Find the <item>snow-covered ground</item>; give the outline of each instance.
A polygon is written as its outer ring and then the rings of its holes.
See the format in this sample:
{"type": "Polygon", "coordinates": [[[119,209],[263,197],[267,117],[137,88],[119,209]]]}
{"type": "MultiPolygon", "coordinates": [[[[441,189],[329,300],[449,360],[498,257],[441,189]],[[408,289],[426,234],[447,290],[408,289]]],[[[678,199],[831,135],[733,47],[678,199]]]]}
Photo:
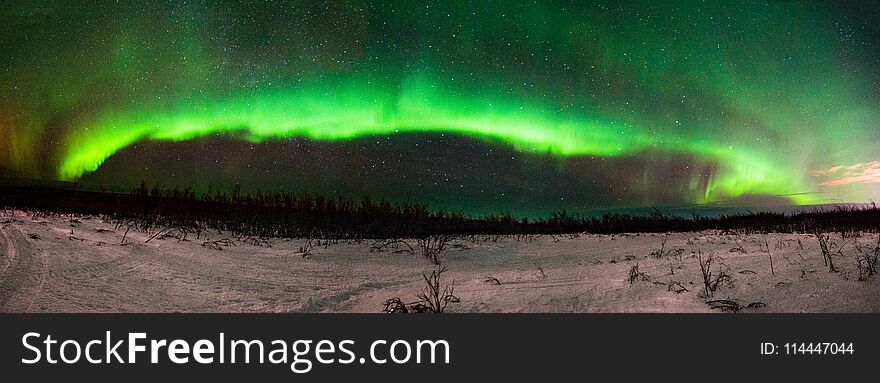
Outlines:
{"type": "MultiPolygon", "coordinates": [[[[395,297],[412,303],[424,285],[422,275],[436,268],[420,253],[415,240],[406,240],[415,252],[402,243],[371,251],[374,241],[318,241],[307,258],[298,253],[307,239],[270,239],[265,243],[214,232],[199,239],[156,238],[147,241],[153,233],[129,232],[124,245],[120,242],[125,233],[97,217],[30,217],[21,212],[9,212],[0,218],[0,312],[381,312],[385,300],[395,297]],[[230,242],[211,247],[203,244],[229,237],[230,242]]],[[[840,272],[828,272],[816,237],[810,234],[725,235],[715,232],[694,233],[504,237],[483,236],[454,239],[439,256],[449,272],[443,273],[441,283],[454,282],[454,292],[461,302],[449,304],[449,312],[718,312],[705,303],[709,300],[732,300],[744,308],[739,312],[880,312],[880,274],[860,281],[856,259],[877,246],[877,233],[846,239],[835,233],[829,233],[833,261],[840,272]],[[704,259],[715,256],[711,272],[729,275],[732,283],[722,283],[710,298],[705,297],[698,254],[704,259]],[[637,263],[639,273],[632,284],[629,279],[630,272],[637,263]]]]}

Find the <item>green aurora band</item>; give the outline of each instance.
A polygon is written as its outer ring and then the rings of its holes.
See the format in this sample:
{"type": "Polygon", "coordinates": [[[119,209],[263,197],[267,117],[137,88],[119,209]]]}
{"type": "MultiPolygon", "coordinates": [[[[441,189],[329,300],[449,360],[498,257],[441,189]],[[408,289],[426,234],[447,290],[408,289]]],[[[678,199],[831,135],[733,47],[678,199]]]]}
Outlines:
{"type": "Polygon", "coordinates": [[[812,203],[814,196],[795,193],[806,188],[802,181],[760,154],[731,146],[718,146],[695,137],[651,135],[635,127],[594,120],[570,118],[529,105],[505,104],[503,99],[490,100],[448,97],[449,92],[425,81],[412,81],[396,95],[345,80],[344,85],[334,89],[305,90],[295,89],[264,93],[251,97],[185,105],[164,111],[149,109],[145,112],[108,116],[68,137],[72,149],[64,156],[59,169],[61,179],[73,179],[98,168],[104,160],[122,148],[142,140],[160,140],[181,141],[217,134],[230,135],[256,142],[279,138],[304,137],[315,140],[345,140],[362,136],[376,136],[412,132],[455,133],[475,138],[512,144],[517,150],[566,156],[592,155],[597,156],[626,156],[649,150],[694,154],[724,165],[713,178],[698,203],[739,196],[745,193],[769,194],[792,193],[791,199],[798,203],[812,203]]]}
{"type": "Polygon", "coordinates": [[[0,106],[0,167],[32,177],[77,180],[129,145],[145,141],[181,141],[213,136],[256,142],[296,138],[331,141],[406,133],[456,134],[540,155],[613,157],[684,156],[712,166],[712,175],[694,173],[684,200],[691,203],[714,203],[751,195],[784,197],[796,204],[866,201],[878,195],[876,187],[863,185],[824,191],[810,172],[838,165],[868,162],[880,158],[876,43],[864,43],[876,35],[877,10],[870,6],[853,11],[876,29],[867,29],[836,11],[835,3],[798,6],[797,2],[744,2],[734,7],[685,1],[666,6],[625,2],[613,7],[597,2],[522,4],[500,1],[476,5],[460,1],[426,7],[418,2],[335,2],[318,6],[298,1],[275,6],[168,2],[147,10],[133,4],[116,6],[16,1],[0,20],[3,49],[0,106]]]}

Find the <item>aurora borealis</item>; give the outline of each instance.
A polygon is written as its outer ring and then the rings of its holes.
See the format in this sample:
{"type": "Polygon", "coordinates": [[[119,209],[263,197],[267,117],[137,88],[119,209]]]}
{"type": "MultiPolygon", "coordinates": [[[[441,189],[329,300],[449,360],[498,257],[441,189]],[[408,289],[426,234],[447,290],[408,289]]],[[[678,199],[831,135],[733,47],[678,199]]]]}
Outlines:
{"type": "Polygon", "coordinates": [[[238,182],[252,191],[275,190],[407,198],[474,213],[515,210],[538,214],[558,209],[686,204],[730,204],[770,200],[798,204],[863,202],[880,197],[879,145],[880,12],[875,4],[776,1],[729,4],[720,1],[644,2],[420,2],[416,1],[328,2],[159,2],[124,4],[13,1],[0,18],[0,171],[16,176],[128,187],[141,181],[219,189],[238,182]]]}

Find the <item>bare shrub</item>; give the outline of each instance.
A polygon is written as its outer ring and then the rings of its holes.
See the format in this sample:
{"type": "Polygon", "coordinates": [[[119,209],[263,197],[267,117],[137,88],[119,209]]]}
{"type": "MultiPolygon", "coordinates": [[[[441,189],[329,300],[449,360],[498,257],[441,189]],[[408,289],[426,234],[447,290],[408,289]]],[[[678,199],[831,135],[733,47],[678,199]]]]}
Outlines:
{"type": "Polygon", "coordinates": [[[448,285],[444,285],[441,281],[442,274],[447,271],[447,267],[443,266],[434,271],[429,275],[423,274],[425,285],[422,291],[416,296],[421,300],[418,303],[422,304],[427,310],[427,312],[436,313],[443,313],[449,303],[456,303],[460,301],[454,294],[454,281],[448,285]]]}
{"type": "Polygon", "coordinates": [[[384,313],[409,313],[407,306],[399,297],[395,297],[390,299],[386,300],[383,310],[384,313]]]}
{"type": "Polygon", "coordinates": [[[816,232],[815,235],[820,246],[821,251],[823,255],[823,259],[826,266],[829,266],[829,272],[838,272],[837,268],[833,265],[832,253],[829,249],[829,236],[820,232],[816,232]]]}
{"type": "Polygon", "coordinates": [[[544,270],[540,263],[536,263],[535,265],[537,269],[540,273],[541,277],[541,279],[546,279],[547,277],[547,275],[544,270]]]}
{"type": "MultiPolygon", "coordinates": [[[[446,286],[441,280],[442,274],[446,272],[447,268],[443,266],[431,272],[431,274],[422,274],[425,284],[422,289],[417,295],[418,301],[409,303],[406,303],[398,297],[387,299],[384,304],[382,312],[387,313],[443,313],[449,303],[456,303],[460,301],[454,294],[454,281],[446,286]]],[[[495,278],[487,278],[486,283],[491,280],[498,281],[495,278]]]]}
{"type": "Polygon", "coordinates": [[[418,246],[422,251],[423,255],[437,265],[440,265],[440,254],[445,250],[449,243],[453,238],[453,236],[449,234],[439,234],[435,235],[431,235],[417,239],[418,246]]]}
{"type": "Polygon", "coordinates": [[[718,309],[722,311],[729,312],[737,312],[745,308],[750,309],[759,309],[768,306],[764,303],[759,301],[752,302],[745,306],[740,305],[739,303],[733,300],[725,299],[720,299],[718,300],[710,300],[705,303],[712,309],[718,309]]]}
{"type": "Polygon", "coordinates": [[[864,281],[868,279],[868,277],[872,276],[878,273],[877,267],[878,259],[880,259],[880,236],[878,236],[878,241],[877,243],[872,251],[863,253],[856,261],[859,272],[859,280],[864,281]]]}
{"type": "Polygon", "coordinates": [[[308,237],[303,245],[299,247],[297,254],[304,258],[309,258],[315,245],[315,241],[314,238],[308,237]]]}
{"type": "Polygon", "coordinates": [[[718,300],[712,300],[706,301],[707,305],[712,309],[718,309],[722,311],[733,312],[737,312],[743,309],[741,305],[735,301],[726,299],[720,299],[718,300]]]}
{"type": "Polygon", "coordinates": [[[788,249],[789,248],[793,247],[796,242],[797,244],[797,241],[793,239],[779,239],[774,246],[774,250],[788,249]]]}
{"type": "Polygon", "coordinates": [[[639,270],[639,263],[633,265],[630,270],[628,276],[628,280],[631,285],[638,281],[649,281],[650,277],[645,273],[639,270]]]}
{"type": "Polygon", "coordinates": [[[662,257],[665,252],[665,248],[668,238],[664,237],[662,242],[661,245],[660,249],[656,249],[651,252],[650,255],[655,258],[662,258],[662,257]]]}
{"type": "Polygon", "coordinates": [[[223,250],[224,247],[236,246],[234,242],[228,238],[222,238],[222,239],[211,241],[205,241],[201,246],[216,250],[223,250]]]}
{"type": "Polygon", "coordinates": [[[877,274],[877,267],[878,258],[880,258],[880,236],[878,236],[877,244],[875,246],[871,254],[872,258],[870,263],[872,274],[877,274]]]}
{"type": "Polygon", "coordinates": [[[257,237],[246,237],[240,241],[256,247],[271,248],[272,247],[270,243],[267,238],[257,237]]]}
{"type": "Polygon", "coordinates": [[[738,236],[735,240],[735,242],[736,246],[735,246],[728,251],[731,252],[736,252],[744,254],[747,254],[748,252],[744,247],[739,237],[738,236]]]}
{"type": "Polygon", "coordinates": [[[763,247],[768,256],[771,271],[771,275],[775,275],[775,272],[773,262],[772,254],[770,250],[769,243],[766,239],[763,243],[763,247]]]}
{"type": "Polygon", "coordinates": [[[686,287],[679,282],[677,281],[673,281],[671,280],[667,285],[667,290],[675,293],[678,294],[689,291],[686,287]]]}
{"type": "Polygon", "coordinates": [[[684,249],[678,248],[674,248],[667,250],[666,245],[668,238],[664,236],[664,238],[659,249],[656,249],[651,252],[650,255],[655,258],[662,258],[666,256],[678,257],[680,259],[683,253],[684,253],[684,249]]]}
{"type": "Polygon", "coordinates": [[[394,253],[405,252],[414,253],[415,251],[409,243],[403,240],[399,239],[381,239],[374,241],[370,248],[370,252],[383,252],[384,250],[389,248],[393,250],[394,253]],[[406,249],[401,249],[401,245],[406,246],[406,249]]]}
{"type": "Polygon", "coordinates": [[[711,269],[714,261],[715,261],[715,257],[711,254],[704,258],[701,252],[698,252],[697,259],[700,267],[704,285],[704,293],[706,297],[712,297],[717,289],[724,284],[732,285],[732,278],[724,271],[719,266],[718,273],[713,273],[711,269]]]}

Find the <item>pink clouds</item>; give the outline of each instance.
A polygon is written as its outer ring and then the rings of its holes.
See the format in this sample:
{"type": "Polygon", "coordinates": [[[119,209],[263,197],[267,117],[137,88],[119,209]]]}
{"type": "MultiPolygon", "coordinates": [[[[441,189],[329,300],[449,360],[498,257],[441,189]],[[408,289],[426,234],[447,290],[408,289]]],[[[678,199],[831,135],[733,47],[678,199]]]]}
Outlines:
{"type": "Polygon", "coordinates": [[[851,165],[845,165],[835,166],[828,169],[813,171],[809,174],[815,177],[820,177],[826,179],[819,184],[822,186],[837,186],[861,183],[880,183],[880,161],[873,161],[871,162],[858,163],[851,165]]]}

